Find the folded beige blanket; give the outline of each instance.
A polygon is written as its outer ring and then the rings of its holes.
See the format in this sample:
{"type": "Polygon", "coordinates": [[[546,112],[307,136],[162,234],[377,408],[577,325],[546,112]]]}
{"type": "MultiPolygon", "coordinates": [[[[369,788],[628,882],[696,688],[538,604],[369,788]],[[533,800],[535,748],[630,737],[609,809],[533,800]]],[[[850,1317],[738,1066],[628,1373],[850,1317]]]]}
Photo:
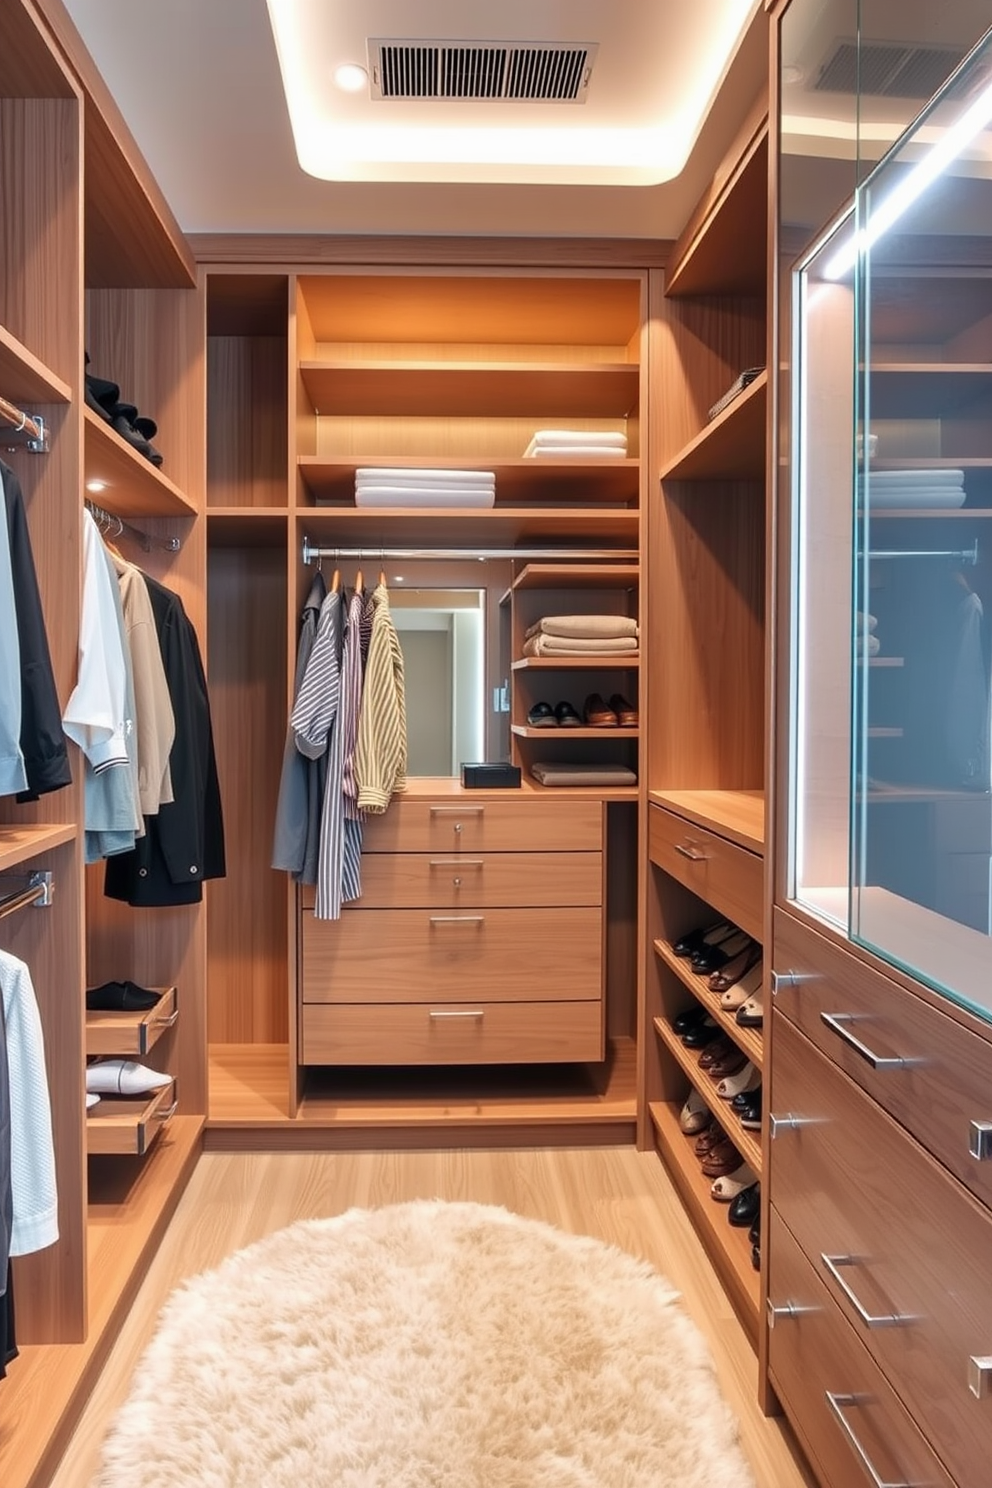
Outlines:
{"type": "Polygon", "coordinates": [[[637,621],[629,617],[611,614],[588,614],[584,615],[564,615],[543,617],[524,632],[527,638],[540,633],[553,636],[586,638],[601,637],[636,637],[638,633],[637,621]]]}
{"type": "Polygon", "coordinates": [[[539,633],[525,640],[522,647],[524,656],[568,656],[627,655],[636,654],[639,642],[633,637],[609,638],[583,638],[550,636],[539,633]]]}
{"type": "Polygon", "coordinates": [[[634,772],[625,766],[606,764],[567,764],[555,762],[534,763],[531,774],[544,786],[603,786],[636,785],[637,778],[634,772]]]}

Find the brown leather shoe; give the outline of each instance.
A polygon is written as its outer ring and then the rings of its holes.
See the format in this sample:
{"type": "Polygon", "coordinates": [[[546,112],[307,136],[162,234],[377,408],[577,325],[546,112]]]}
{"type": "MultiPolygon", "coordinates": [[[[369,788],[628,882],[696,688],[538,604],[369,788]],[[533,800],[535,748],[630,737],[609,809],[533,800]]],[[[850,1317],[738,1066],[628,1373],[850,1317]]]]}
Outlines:
{"type": "Polygon", "coordinates": [[[710,1151],[703,1160],[701,1166],[702,1171],[705,1176],[714,1178],[724,1176],[736,1171],[741,1165],[740,1155],[729,1140],[719,1144],[710,1151]]]}
{"type": "Polygon", "coordinates": [[[618,717],[612,708],[608,707],[602,696],[598,693],[593,693],[587,696],[584,706],[584,715],[585,723],[591,727],[614,727],[618,725],[618,717]]]}
{"type": "Polygon", "coordinates": [[[745,1052],[734,1046],[734,1048],[708,1066],[707,1072],[712,1079],[719,1081],[726,1077],[734,1075],[741,1071],[748,1062],[745,1052]]]}
{"type": "Polygon", "coordinates": [[[699,1059],[700,1069],[710,1069],[714,1063],[730,1055],[736,1050],[737,1046],[722,1030],[717,1037],[703,1049],[699,1059]]]}
{"type": "Polygon", "coordinates": [[[610,698],[609,705],[616,715],[620,727],[637,727],[639,722],[637,710],[619,693],[615,693],[610,698]]]}
{"type": "Polygon", "coordinates": [[[715,1120],[707,1129],[696,1138],[694,1149],[696,1156],[702,1159],[716,1146],[726,1141],[727,1137],[722,1127],[715,1120]]]}

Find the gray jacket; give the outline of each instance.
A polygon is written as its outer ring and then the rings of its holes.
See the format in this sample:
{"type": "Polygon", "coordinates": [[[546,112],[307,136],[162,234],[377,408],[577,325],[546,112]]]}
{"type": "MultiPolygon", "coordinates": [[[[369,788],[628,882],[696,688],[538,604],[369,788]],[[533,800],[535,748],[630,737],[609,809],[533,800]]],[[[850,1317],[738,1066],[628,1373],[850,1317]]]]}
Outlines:
{"type": "Polygon", "coordinates": [[[2,518],[2,498],[0,498],[0,797],[27,790],[27,779],[23,754],[19,746],[22,718],[20,652],[9,536],[6,522],[2,518]]]}
{"type": "MultiPolygon", "coordinates": [[[[288,728],[275,820],[272,867],[290,872],[299,883],[314,884],[317,880],[320,822],[327,766],[326,753],[315,759],[306,758],[298,749],[294,729],[288,728]]],[[[318,570],[303,609],[294,684],[294,703],[298,696],[315,641],[320,613],[327,591],[322,573],[318,570]]]]}

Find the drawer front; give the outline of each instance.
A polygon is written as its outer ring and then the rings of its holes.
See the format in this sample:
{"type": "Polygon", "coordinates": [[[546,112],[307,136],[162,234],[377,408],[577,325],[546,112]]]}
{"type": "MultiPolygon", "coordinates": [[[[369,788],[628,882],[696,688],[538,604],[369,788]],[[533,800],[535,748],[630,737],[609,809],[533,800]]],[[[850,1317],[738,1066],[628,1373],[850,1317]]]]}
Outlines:
{"type": "Polygon", "coordinates": [[[770,1121],[772,1132],[770,1197],[833,1298],[956,1479],[963,1485],[985,1482],[992,1434],[992,1395],[981,1401],[968,1389],[971,1359],[992,1356],[992,1292],[987,1279],[992,1245],[992,1218],[869,1098],[831,1064],[783,1018],[774,1012],[770,1121]]]}
{"type": "Polygon", "coordinates": [[[600,999],[602,990],[601,947],[601,911],[592,907],[548,910],[508,909],[431,912],[422,910],[389,910],[345,915],[339,922],[318,921],[306,913],[302,920],[303,1002],[348,1003],[464,1002],[467,995],[490,1002],[600,999]]]}
{"type": "Polygon", "coordinates": [[[760,940],[763,934],[763,860],[755,854],[660,807],[652,805],[649,809],[649,856],[652,861],[738,925],[754,938],[760,940]]]}
{"type": "Polygon", "coordinates": [[[86,1119],[86,1149],[88,1155],[143,1155],[177,1110],[174,1082],[151,1094],[133,1098],[103,1097],[99,1103],[88,1111],[86,1119]]]}
{"type": "Polygon", "coordinates": [[[385,814],[366,819],[362,854],[386,852],[571,851],[598,851],[602,849],[603,807],[600,801],[548,800],[516,794],[505,800],[473,800],[473,791],[462,796],[432,800],[396,798],[385,814]]]}
{"type": "Polygon", "coordinates": [[[770,1211],[768,1285],[769,1315],[768,1356],[770,1380],[819,1471],[823,1483],[831,1488],[851,1488],[876,1482],[927,1488],[954,1488],[950,1480],[867,1351],[860,1344],[773,1206],[770,1211]]]}
{"type": "Polygon", "coordinates": [[[992,1161],[978,1161],[970,1152],[974,1123],[992,1123],[992,1043],[786,915],[775,912],[774,963],[778,976],[774,1005],[926,1147],[981,1200],[992,1208],[992,1161]],[[849,1038],[863,1046],[859,1054],[849,1038]]]}
{"type": "MultiPolygon", "coordinates": [[[[362,897],[343,906],[347,909],[442,907],[550,907],[576,905],[600,906],[602,899],[602,853],[412,854],[373,854],[362,858],[362,897]]],[[[304,909],[314,907],[315,888],[307,886],[300,893],[304,909]]]]}
{"type": "Polygon", "coordinates": [[[302,1013],[302,1060],[304,1064],[385,1065],[422,1065],[551,1062],[597,1062],[605,1056],[602,1008],[598,1002],[488,1003],[481,1001],[456,1004],[307,1006],[302,1013]]]}

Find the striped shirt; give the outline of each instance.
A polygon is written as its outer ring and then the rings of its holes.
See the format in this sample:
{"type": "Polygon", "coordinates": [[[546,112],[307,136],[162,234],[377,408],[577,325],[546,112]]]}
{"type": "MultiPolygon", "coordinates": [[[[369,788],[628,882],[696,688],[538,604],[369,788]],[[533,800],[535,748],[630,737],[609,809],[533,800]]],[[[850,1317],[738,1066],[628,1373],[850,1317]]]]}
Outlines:
{"type": "Polygon", "coordinates": [[[388,592],[384,584],[379,584],[373,592],[373,623],[364,683],[355,766],[358,786],[358,805],[376,814],[384,813],[393,793],[406,788],[407,734],[403,658],[398,636],[390,615],[388,592]]]}

